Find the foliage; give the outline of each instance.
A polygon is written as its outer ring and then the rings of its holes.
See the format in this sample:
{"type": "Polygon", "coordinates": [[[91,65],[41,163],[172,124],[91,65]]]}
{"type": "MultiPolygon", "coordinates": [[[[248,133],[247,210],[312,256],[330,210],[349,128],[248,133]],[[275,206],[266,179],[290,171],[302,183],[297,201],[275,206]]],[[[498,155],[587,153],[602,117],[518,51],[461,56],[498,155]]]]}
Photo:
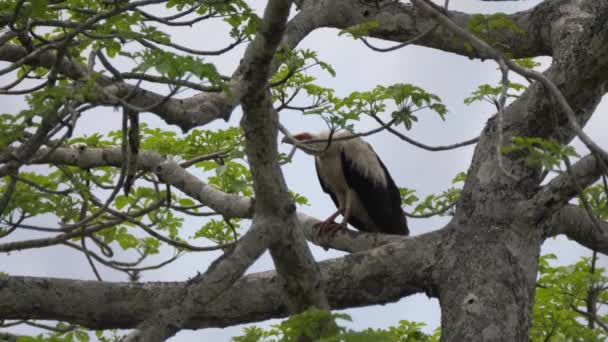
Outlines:
{"type": "MultiPolygon", "coordinates": [[[[48,25],[52,28],[29,38],[32,44],[45,44],[52,40],[59,41],[67,37],[72,38],[63,43],[67,54],[84,63],[85,50],[91,48],[104,52],[109,58],[121,57],[131,59],[136,66],[133,71],[155,70],[171,79],[188,79],[193,76],[204,82],[217,86],[223,86],[221,78],[214,66],[208,63],[203,63],[202,59],[173,52],[162,48],[173,45],[171,36],[150,23],[141,11],[129,11],[126,3],[116,2],[114,6],[107,2],[75,0],[62,1],[60,5],[51,3],[46,0],[16,1],[0,0],[0,8],[3,13],[15,13],[15,28],[24,28],[36,26],[45,21],[62,21],[66,23],[84,23],[81,29],[67,29],[62,25],[48,25]],[[138,43],[144,47],[134,53],[127,47],[130,43],[138,43]]],[[[243,0],[201,2],[194,0],[171,0],[166,3],[166,8],[180,10],[194,8],[196,13],[213,18],[221,18],[227,25],[230,36],[238,42],[251,39],[255,33],[260,19],[243,0]]],[[[32,69],[27,66],[21,66],[20,73],[29,73],[32,69]]],[[[17,45],[23,45],[22,39],[14,38],[10,42],[17,45]]],[[[48,73],[48,69],[40,67],[37,71],[38,74],[48,73]]],[[[59,90],[63,94],[71,97],[70,92],[59,90]]],[[[48,93],[53,88],[47,88],[40,91],[48,93]]],[[[79,88],[75,87],[71,90],[78,92],[79,88]]]]}
{"type": "Polygon", "coordinates": [[[244,335],[232,338],[233,342],[293,342],[298,341],[301,335],[319,342],[363,342],[367,341],[392,342],[402,341],[407,342],[439,342],[439,330],[431,335],[425,333],[420,329],[426,324],[401,320],[397,326],[384,329],[368,329],[360,331],[356,331],[337,325],[328,325],[332,327],[323,331],[322,327],[327,327],[326,322],[330,320],[337,321],[351,321],[350,316],[343,314],[330,312],[313,308],[297,315],[293,315],[286,320],[266,330],[253,326],[244,328],[244,335]]]}
{"type": "MultiPolygon", "coordinates": [[[[60,323],[55,324],[57,325],[51,328],[59,330],[56,332],[44,334],[40,334],[36,336],[20,336],[17,340],[17,342],[87,342],[91,341],[90,335],[89,331],[76,326],[68,326],[64,323],[60,323]]],[[[125,336],[121,336],[115,329],[110,331],[96,331],[95,336],[99,342],[119,342],[125,336]]]]}
{"type": "Polygon", "coordinates": [[[377,21],[368,21],[352,26],[340,31],[338,35],[346,35],[350,36],[354,39],[358,39],[363,38],[369,35],[370,31],[380,26],[380,23],[377,21]]]}
{"type": "MultiPolygon", "coordinates": [[[[13,196],[0,217],[4,226],[9,226],[23,217],[32,217],[47,214],[51,214],[59,218],[61,225],[79,223],[83,214],[94,217],[100,208],[92,205],[83,206],[93,195],[114,187],[114,183],[120,172],[119,168],[103,167],[84,170],[77,167],[58,167],[46,172],[21,172],[13,196]]],[[[187,160],[203,155],[224,152],[219,158],[194,163],[195,167],[205,172],[214,172],[208,178],[208,183],[226,192],[252,196],[252,184],[251,175],[244,159],[242,131],[236,127],[223,130],[192,130],[188,135],[180,137],[174,132],[149,127],[143,122],[140,126],[140,145],[143,150],[156,152],[171,158],[187,160]]],[[[133,219],[151,223],[154,229],[177,241],[186,241],[186,237],[179,234],[184,221],[184,213],[197,215],[201,212],[194,201],[177,191],[168,191],[147,181],[137,183],[128,195],[119,194],[113,200],[111,207],[131,215],[133,219]],[[162,207],[140,216],[132,215],[169,196],[172,208],[162,207]]],[[[123,250],[132,249],[143,255],[157,254],[164,243],[155,238],[135,233],[138,229],[134,222],[124,221],[95,232],[93,236],[98,242],[109,246],[114,243],[123,250]]],[[[238,220],[232,220],[230,225],[221,220],[206,222],[191,238],[207,238],[218,243],[230,242],[239,234],[232,231],[239,228],[238,220]]],[[[114,131],[105,136],[97,133],[68,140],[66,144],[76,146],[82,150],[89,148],[116,148],[122,143],[122,131],[114,131]]],[[[0,180],[0,191],[6,191],[11,180],[9,176],[0,180]]],[[[107,214],[101,214],[90,223],[97,223],[113,218],[107,214]]],[[[307,204],[306,197],[294,194],[299,204],[307,204]]],[[[8,228],[1,227],[0,234],[6,232],[8,228]]]]}
{"type": "Polygon", "coordinates": [[[286,48],[281,48],[274,60],[280,67],[271,80],[273,100],[280,103],[279,109],[287,109],[298,110],[307,115],[319,115],[331,128],[353,130],[353,125],[364,115],[375,117],[386,111],[389,105],[396,107],[391,113],[391,124],[396,125],[403,124],[408,131],[419,118],[413,113],[423,109],[429,109],[436,112],[443,121],[448,111],[439,97],[415,85],[398,83],[388,86],[377,86],[369,91],[356,91],[343,98],[336,96],[334,90],[315,84],[316,78],[307,74],[306,70],[317,65],[330,74],[335,77],[335,71],[330,65],[318,59],[315,52],[308,50],[298,50],[292,51],[286,48]],[[304,106],[294,106],[292,103],[300,95],[310,102],[304,106]]]}
{"type": "Polygon", "coordinates": [[[208,80],[212,85],[219,86],[223,86],[223,82],[214,65],[207,63],[203,63],[202,59],[189,56],[181,56],[162,50],[146,50],[139,52],[133,54],[138,64],[133,71],[141,72],[145,72],[149,69],[153,69],[163,76],[165,76],[172,80],[187,78],[191,75],[195,76],[201,80],[208,80]]]}
{"type": "MultiPolygon", "coordinates": [[[[596,185],[587,187],[583,191],[583,195],[589,204],[594,215],[600,220],[604,221],[608,220],[608,191],[606,188],[605,184],[596,184],[596,185]]],[[[579,199],[579,204],[582,208],[583,206],[582,202],[579,199]]]]}
{"type": "MultiPolygon", "coordinates": [[[[551,262],[557,259],[554,254],[540,256],[537,288],[534,302],[533,323],[530,333],[531,342],[542,342],[547,341],[558,342],[562,341],[583,342],[605,341],[608,336],[608,331],[598,327],[590,329],[587,315],[579,312],[586,312],[590,291],[596,291],[596,304],[608,302],[608,275],[604,268],[596,267],[592,273],[591,258],[582,257],[576,264],[565,266],[552,266],[551,262]]],[[[434,342],[440,340],[440,330],[436,329],[433,334],[426,334],[421,330],[425,324],[403,320],[398,325],[382,329],[368,329],[356,331],[338,325],[335,330],[316,334],[320,323],[329,319],[350,321],[350,317],[345,314],[330,313],[322,310],[312,309],[301,314],[295,315],[286,320],[267,329],[252,326],[244,328],[244,335],[232,338],[234,342],[284,342],[297,341],[296,337],[302,334],[313,337],[315,341],[334,342],[384,341],[391,342],[399,341],[408,342],[434,342]]],[[[608,324],[608,313],[599,312],[597,317],[604,325],[608,324]]]]}
{"type": "MultiPolygon", "coordinates": [[[[494,37],[500,36],[498,33],[506,31],[515,34],[524,34],[524,31],[508,18],[510,17],[503,13],[495,13],[490,15],[478,14],[472,15],[468,23],[467,28],[471,33],[484,40],[491,45],[493,45],[501,50],[505,50],[508,51],[510,47],[500,45],[494,37]]],[[[472,51],[473,47],[469,42],[465,42],[464,44],[468,51],[472,51]]]]}
{"type": "Polygon", "coordinates": [[[239,235],[236,229],[240,228],[239,219],[223,220],[212,219],[207,222],[197,231],[195,233],[193,237],[194,239],[199,238],[204,238],[212,241],[218,244],[224,244],[238,240],[239,235]]]}
{"type": "MultiPolygon", "coordinates": [[[[438,195],[432,194],[427,195],[422,201],[415,195],[415,190],[404,188],[400,188],[400,193],[403,205],[415,206],[412,214],[425,216],[440,213],[441,216],[448,215],[452,215],[452,211],[446,210],[456,204],[460,197],[461,188],[451,187],[439,194],[438,195]]],[[[453,184],[464,182],[466,178],[466,174],[464,172],[460,172],[453,178],[452,183],[453,184]]]]}
{"type": "MultiPolygon", "coordinates": [[[[498,108],[499,98],[501,93],[503,89],[502,85],[496,86],[492,86],[488,84],[481,84],[478,88],[471,96],[464,99],[464,103],[468,105],[478,101],[484,101],[490,103],[498,108]]],[[[526,88],[526,86],[518,83],[509,82],[507,86],[508,90],[512,90],[516,92],[520,92],[526,88]]],[[[515,98],[519,96],[519,95],[515,93],[511,93],[507,92],[507,97],[515,98]]]]}
{"type": "Polygon", "coordinates": [[[521,67],[529,69],[533,69],[541,65],[540,63],[534,60],[534,58],[524,58],[520,59],[516,59],[513,61],[521,67]]]}
{"type": "Polygon", "coordinates": [[[409,84],[402,84],[398,83],[387,87],[380,85],[369,91],[356,91],[343,98],[327,97],[326,105],[307,110],[304,114],[319,115],[330,127],[347,129],[352,131],[354,122],[359,121],[362,115],[378,118],[380,114],[384,113],[389,105],[396,107],[391,113],[391,124],[396,125],[402,124],[408,130],[412,128],[413,123],[418,122],[418,117],[413,113],[425,109],[429,109],[437,113],[442,120],[444,120],[447,110],[438,96],[427,92],[422,88],[409,84]]]}
{"type": "MultiPolygon", "coordinates": [[[[493,105],[498,109],[500,96],[503,90],[503,84],[492,86],[488,84],[482,84],[468,97],[464,99],[464,103],[468,105],[480,101],[484,101],[493,105]]],[[[528,87],[522,84],[509,81],[506,86],[506,98],[515,98],[519,97],[520,93],[528,87]]],[[[515,63],[524,68],[533,69],[541,64],[537,62],[532,58],[514,59],[515,63]]]]}
{"type": "Polygon", "coordinates": [[[59,322],[52,328],[57,329],[58,332],[47,334],[40,334],[36,336],[20,336],[17,340],[17,342],[89,342],[90,340],[89,334],[87,330],[77,327],[70,327],[63,323],[59,322]]]}
{"type": "MultiPolygon", "coordinates": [[[[566,266],[551,266],[551,261],[557,259],[555,255],[551,254],[541,257],[539,261],[539,273],[533,313],[533,324],[530,334],[531,342],[552,341],[579,341],[584,342],[605,341],[608,337],[608,332],[598,327],[590,328],[589,318],[583,313],[587,311],[591,292],[596,291],[596,304],[608,301],[608,292],[606,288],[608,277],[604,268],[596,268],[592,273],[591,264],[591,258],[583,258],[575,264],[566,266]]],[[[604,324],[608,324],[608,314],[599,312],[596,318],[604,324]]]]}
{"type": "Polygon", "coordinates": [[[517,153],[523,156],[525,163],[531,167],[538,167],[548,171],[559,171],[559,167],[562,160],[569,157],[578,156],[575,150],[572,146],[563,145],[554,139],[546,139],[535,137],[512,137],[511,144],[502,148],[501,152],[505,154],[512,153],[517,153]]]}

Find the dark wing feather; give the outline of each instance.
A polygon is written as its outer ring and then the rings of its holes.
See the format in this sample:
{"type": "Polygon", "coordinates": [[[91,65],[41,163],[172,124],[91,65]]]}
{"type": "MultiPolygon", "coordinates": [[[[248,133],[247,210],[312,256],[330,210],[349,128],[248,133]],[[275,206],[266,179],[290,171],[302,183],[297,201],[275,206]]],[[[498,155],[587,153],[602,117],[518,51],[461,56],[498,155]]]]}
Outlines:
{"type": "Polygon", "coordinates": [[[317,158],[315,158],[315,167],[319,182],[323,191],[328,194],[329,194],[337,209],[338,207],[339,209],[339,203],[336,196],[325,183],[320,175],[319,171],[319,167],[317,158]]]}
{"type": "MultiPolygon", "coordinates": [[[[343,172],[347,183],[357,194],[371,219],[381,230],[381,232],[389,234],[408,235],[409,233],[405,216],[401,206],[401,198],[399,190],[388,172],[386,167],[370,147],[370,152],[373,153],[383,169],[387,183],[386,187],[379,185],[363,175],[356,167],[352,161],[342,151],[341,156],[343,172]]],[[[354,212],[349,222],[356,228],[363,231],[369,231],[356,216],[354,212]]]]}

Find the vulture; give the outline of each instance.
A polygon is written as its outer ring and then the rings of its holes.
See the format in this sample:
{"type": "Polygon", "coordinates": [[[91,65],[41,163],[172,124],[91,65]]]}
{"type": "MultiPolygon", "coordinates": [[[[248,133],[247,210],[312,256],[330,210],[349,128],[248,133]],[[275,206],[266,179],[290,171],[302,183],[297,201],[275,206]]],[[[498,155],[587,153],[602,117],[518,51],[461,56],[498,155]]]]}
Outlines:
{"type": "Polygon", "coordinates": [[[369,144],[359,137],[353,137],[349,139],[337,139],[352,136],[351,132],[339,131],[330,136],[330,132],[323,132],[315,134],[305,132],[294,135],[292,140],[285,137],[282,142],[288,142],[295,140],[303,143],[307,141],[322,139],[326,141],[305,143],[311,149],[302,149],[305,153],[314,155],[316,170],[321,187],[331,198],[338,209],[318,226],[318,233],[334,233],[341,229],[345,229],[348,223],[358,230],[366,232],[377,232],[389,234],[408,235],[409,231],[404,213],[401,207],[401,198],[399,190],[389,173],[386,167],[369,144]],[[339,224],[335,223],[334,219],[341,214],[344,220],[339,224]]]}

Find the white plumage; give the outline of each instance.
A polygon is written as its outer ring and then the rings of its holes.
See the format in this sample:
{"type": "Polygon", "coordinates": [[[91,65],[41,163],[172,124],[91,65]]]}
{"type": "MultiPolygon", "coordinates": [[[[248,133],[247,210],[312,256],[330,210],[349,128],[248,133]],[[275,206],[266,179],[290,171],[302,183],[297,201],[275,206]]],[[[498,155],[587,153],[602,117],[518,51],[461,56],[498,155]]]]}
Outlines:
{"type": "MultiPolygon", "coordinates": [[[[320,227],[321,231],[335,231],[341,228],[345,228],[347,223],[362,231],[407,235],[409,233],[405,217],[401,208],[401,199],[399,191],[387,170],[370,145],[360,138],[356,137],[344,140],[339,140],[353,135],[349,132],[344,131],[333,134],[329,145],[326,141],[306,143],[313,151],[303,150],[307,153],[314,155],[317,172],[321,186],[325,192],[329,194],[336,205],[339,209],[324,221],[320,227]],[[333,222],[340,213],[344,219],[340,225],[333,222]]],[[[317,134],[307,133],[296,134],[293,138],[303,143],[307,141],[320,139],[327,140],[330,132],[322,132],[317,134]]]]}

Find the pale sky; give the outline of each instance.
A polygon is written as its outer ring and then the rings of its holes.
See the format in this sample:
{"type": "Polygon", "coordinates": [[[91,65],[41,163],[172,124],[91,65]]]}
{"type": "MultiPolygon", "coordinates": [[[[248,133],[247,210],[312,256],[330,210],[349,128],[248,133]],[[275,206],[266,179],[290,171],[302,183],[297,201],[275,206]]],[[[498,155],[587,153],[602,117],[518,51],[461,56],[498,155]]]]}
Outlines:
{"type": "MultiPolygon", "coordinates": [[[[338,37],[336,30],[322,29],[310,34],[299,46],[317,51],[320,59],[332,65],[338,74],[335,78],[315,71],[321,85],[335,88],[337,95],[345,95],[356,90],[370,90],[379,84],[411,83],[441,97],[449,111],[445,123],[433,112],[420,112],[419,121],[406,135],[430,145],[443,145],[470,139],[478,135],[486,122],[495,112],[490,104],[463,105],[463,100],[482,83],[496,84],[500,77],[494,62],[481,62],[441,51],[413,46],[389,53],[380,53],[369,50],[363,44],[345,36],[338,37]]],[[[473,146],[445,152],[430,152],[418,149],[387,133],[381,133],[367,139],[385,163],[396,182],[400,186],[416,189],[418,197],[439,193],[451,186],[451,180],[458,172],[466,171],[472,157],[473,146]]],[[[0,271],[14,275],[45,276],[94,280],[94,276],[83,256],[64,247],[54,247],[41,250],[30,250],[0,255],[0,271]]],[[[389,305],[343,310],[354,318],[349,327],[358,329],[388,327],[403,319],[427,323],[425,331],[429,332],[439,325],[440,317],[438,302],[423,295],[415,295],[389,305]]],[[[293,162],[283,168],[289,188],[309,198],[310,205],[298,209],[323,220],[335,210],[332,201],[319,187],[311,157],[298,151],[293,162]]],[[[220,253],[191,253],[163,270],[144,273],[142,281],[176,281],[185,280],[203,271],[220,253]]],[[[195,28],[172,30],[175,42],[192,47],[209,50],[222,47],[223,38],[218,25],[203,25],[195,28]]],[[[528,9],[541,1],[535,0],[509,2],[483,2],[476,0],[452,0],[449,8],[471,13],[513,12],[528,9]]],[[[120,116],[111,108],[103,108],[83,117],[77,130],[81,133],[103,132],[120,127],[120,116]]],[[[561,263],[572,263],[591,252],[562,237],[545,242],[542,253],[556,253],[561,263]]],[[[231,337],[242,333],[242,326],[223,329],[211,329],[181,332],[170,341],[229,341],[231,337]]],[[[601,146],[608,146],[608,135],[604,134],[608,123],[608,104],[605,100],[584,130],[601,146]]],[[[280,120],[292,131],[317,131],[325,128],[325,124],[317,118],[305,117],[293,112],[284,112],[280,120]]],[[[447,222],[447,217],[421,220],[409,219],[410,232],[416,235],[440,228],[447,222]]],[[[223,74],[231,74],[242,54],[243,47],[222,57],[206,59],[215,63],[223,74]]],[[[316,261],[342,256],[341,252],[324,250],[311,245],[316,261]]],[[[265,255],[251,267],[248,273],[272,269],[272,261],[265,255]]],[[[217,122],[204,128],[224,128],[238,125],[240,117],[237,110],[229,123],[217,122]]],[[[100,269],[104,280],[125,281],[124,276],[102,267],[100,269]]],[[[142,120],[153,126],[165,127],[164,123],[152,115],[144,115],[142,120]]],[[[355,131],[364,131],[377,127],[369,119],[355,126],[355,131]]],[[[187,231],[196,231],[201,225],[200,221],[188,219],[183,227],[187,231]]],[[[17,100],[2,97],[4,105],[20,107],[17,100]]],[[[371,40],[377,46],[389,46],[395,43],[371,40]]],[[[254,1],[253,6],[261,10],[265,1],[254,1]]],[[[15,234],[14,239],[24,239],[31,234],[15,234]]],[[[575,144],[581,154],[587,154],[580,144],[575,144]]],[[[545,67],[551,62],[548,58],[540,59],[545,67]]],[[[278,322],[274,320],[258,324],[264,326],[278,322]]],[[[32,332],[28,329],[16,329],[15,332],[32,332]]],[[[606,265],[606,257],[601,257],[599,262],[606,265]]],[[[56,222],[44,222],[50,226],[56,222]]]]}

